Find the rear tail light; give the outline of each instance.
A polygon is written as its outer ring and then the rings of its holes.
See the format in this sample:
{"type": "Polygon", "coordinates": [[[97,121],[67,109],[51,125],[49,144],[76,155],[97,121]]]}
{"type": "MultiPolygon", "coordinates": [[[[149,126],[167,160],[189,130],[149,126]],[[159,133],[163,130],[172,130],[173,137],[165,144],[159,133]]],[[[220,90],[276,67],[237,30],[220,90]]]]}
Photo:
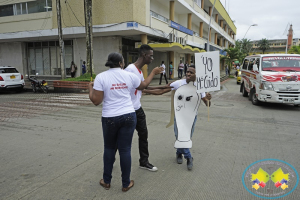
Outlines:
{"type": "Polygon", "coordinates": [[[21,76],[21,80],[23,80],[24,79],[22,74],[21,76]]]}
{"type": "Polygon", "coordinates": [[[0,75],[0,81],[4,81],[4,80],[0,75]]]}

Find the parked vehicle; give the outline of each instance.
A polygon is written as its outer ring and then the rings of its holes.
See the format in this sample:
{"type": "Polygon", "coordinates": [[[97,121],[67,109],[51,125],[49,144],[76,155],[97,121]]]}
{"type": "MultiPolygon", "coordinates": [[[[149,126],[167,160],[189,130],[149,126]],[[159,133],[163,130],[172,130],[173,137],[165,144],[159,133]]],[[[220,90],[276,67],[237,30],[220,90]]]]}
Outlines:
{"type": "MultiPolygon", "coordinates": [[[[44,80],[37,80],[36,77],[30,77],[29,75],[28,79],[30,80],[32,89],[34,93],[39,91],[43,91],[44,93],[48,93],[48,83],[44,80]]],[[[37,73],[36,76],[38,75],[37,73]]]]}
{"type": "Polygon", "coordinates": [[[19,92],[21,92],[22,91],[25,84],[24,82],[24,78],[22,74],[20,74],[16,68],[9,66],[0,66],[0,90],[15,90],[19,92]]]}
{"type": "Polygon", "coordinates": [[[249,98],[255,106],[261,102],[282,103],[293,104],[296,106],[300,106],[300,55],[294,54],[264,54],[262,55],[256,55],[248,56],[244,59],[243,64],[241,67],[241,74],[242,78],[241,82],[240,91],[243,95],[245,97],[249,96],[249,98]]]}

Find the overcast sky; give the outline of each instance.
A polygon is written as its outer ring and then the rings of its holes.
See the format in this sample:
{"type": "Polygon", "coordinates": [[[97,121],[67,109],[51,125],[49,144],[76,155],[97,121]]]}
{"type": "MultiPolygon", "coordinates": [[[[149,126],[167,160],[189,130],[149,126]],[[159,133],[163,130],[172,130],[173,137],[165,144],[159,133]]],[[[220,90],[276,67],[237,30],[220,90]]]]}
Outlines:
{"type": "Polygon", "coordinates": [[[247,39],[254,40],[259,40],[263,38],[272,39],[287,39],[287,33],[286,29],[288,24],[292,24],[294,33],[293,38],[300,38],[300,0],[220,0],[234,22],[237,28],[237,32],[236,39],[240,39],[244,38],[245,34],[247,39]],[[247,31],[250,25],[255,24],[259,26],[252,26],[247,33],[247,31]]]}

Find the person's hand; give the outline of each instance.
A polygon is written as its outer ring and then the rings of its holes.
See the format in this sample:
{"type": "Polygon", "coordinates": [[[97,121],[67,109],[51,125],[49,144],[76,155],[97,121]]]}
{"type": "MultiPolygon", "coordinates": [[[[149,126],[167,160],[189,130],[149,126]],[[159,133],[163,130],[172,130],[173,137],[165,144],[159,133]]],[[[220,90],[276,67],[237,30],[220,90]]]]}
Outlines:
{"type": "Polygon", "coordinates": [[[94,83],[95,82],[90,82],[88,86],[90,90],[93,89],[94,83]]]}
{"type": "Polygon", "coordinates": [[[211,100],[211,98],[212,98],[210,93],[206,93],[206,98],[207,100],[211,100]]]}
{"type": "Polygon", "coordinates": [[[162,67],[156,67],[151,71],[156,75],[162,73],[164,70],[164,68],[162,67]]]}

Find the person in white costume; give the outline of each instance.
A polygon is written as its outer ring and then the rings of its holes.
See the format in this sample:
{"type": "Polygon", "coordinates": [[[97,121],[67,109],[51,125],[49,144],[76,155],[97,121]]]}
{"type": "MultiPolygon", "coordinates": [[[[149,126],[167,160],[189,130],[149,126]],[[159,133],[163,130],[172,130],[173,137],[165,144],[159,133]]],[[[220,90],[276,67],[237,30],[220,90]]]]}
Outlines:
{"type": "MultiPolygon", "coordinates": [[[[195,65],[190,65],[187,70],[185,79],[178,80],[172,83],[168,86],[168,85],[163,88],[152,88],[151,90],[147,89],[144,90],[145,94],[146,93],[157,95],[160,95],[171,91],[172,90],[176,90],[182,86],[191,83],[189,82],[194,82],[194,86],[196,84],[195,79],[196,81],[196,76],[195,65]]],[[[183,155],[187,161],[187,166],[188,170],[191,170],[193,166],[193,158],[190,152],[189,148],[177,148],[176,155],[177,162],[178,164],[182,164],[183,160],[182,154],[183,155]]],[[[201,98],[206,105],[206,106],[211,105],[210,98],[211,100],[211,95],[208,93],[201,93],[201,98]]],[[[190,127],[191,132],[191,136],[192,136],[197,118],[197,112],[194,118],[192,115],[192,117],[194,120],[193,124],[192,122],[192,127],[190,127]]],[[[174,129],[176,140],[178,136],[178,128],[176,122],[176,118],[174,118],[174,129]]]]}

